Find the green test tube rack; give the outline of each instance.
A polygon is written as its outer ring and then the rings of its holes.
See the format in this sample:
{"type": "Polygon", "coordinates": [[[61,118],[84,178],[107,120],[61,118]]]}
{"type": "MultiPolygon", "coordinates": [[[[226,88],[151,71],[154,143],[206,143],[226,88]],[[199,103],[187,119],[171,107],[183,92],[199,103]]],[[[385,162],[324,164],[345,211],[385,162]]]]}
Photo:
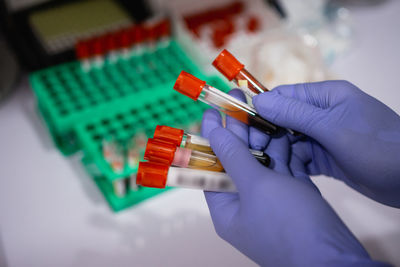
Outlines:
{"type": "Polygon", "coordinates": [[[136,191],[130,191],[123,197],[118,197],[113,194],[112,182],[117,179],[125,178],[137,172],[137,166],[127,167],[120,173],[115,173],[103,157],[102,148],[102,141],[110,136],[120,143],[127,143],[129,139],[139,133],[144,133],[147,137],[151,137],[157,124],[163,124],[186,129],[195,123],[200,123],[203,111],[208,107],[201,103],[196,103],[171,89],[180,72],[184,70],[206,80],[212,85],[225,91],[229,89],[228,85],[216,76],[206,76],[198,67],[184,52],[176,41],[172,40],[167,47],[158,48],[154,51],[145,51],[139,55],[133,56],[127,59],[120,59],[114,63],[106,63],[100,68],[94,68],[86,72],[82,70],[79,62],[67,63],[35,72],[30,76],[31,84],[37,100],[38,109],[44,120],[55,144],[64,155],[69,155],[81,150],[84,156],[82,162],[104,195],[113,210],[117,211],[133,205],[165,190],[146,188],[140,188],[136,191]]]}

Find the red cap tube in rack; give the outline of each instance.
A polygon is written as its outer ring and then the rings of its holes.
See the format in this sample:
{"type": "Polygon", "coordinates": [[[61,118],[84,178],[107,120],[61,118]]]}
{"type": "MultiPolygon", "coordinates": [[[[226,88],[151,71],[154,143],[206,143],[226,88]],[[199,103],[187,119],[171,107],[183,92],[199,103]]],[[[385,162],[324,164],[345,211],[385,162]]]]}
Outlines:
{"type": "Polygon", "coordinates": [[[244,65],[240,62],[228,51],[225,48],[216,58],[213,62],[212,65],[222,74],[230,81],[234,81],[243,91],[251,97],[260,93],[268,91],[268,89],[262,85],[259,81],[246,70],[244,65]]]}
{"type": "Polygon", "coordinates": [[[183,70],[175,82],[174,89],[177,91],[197,101],[197,99],[218,109],[222,112],[250,126],[252,126],[268,134],[273,135],[279,134],[281,132],[281,128],[264,119],[258,114],[254,108],[243,102],[207,84],[203,81],[184,71],[183,70]]]}
{"type": "Polygon", "coordinates": [[[90,70],[91,68],[91,64],[90,60],[91,54],[90,44],[89,41],[85,40],[84,40],[77,42],[75,47],[76,57],[80,62],[81,66],[81,69],[86,72],[90,70]]]}
{"type": "Polygon", "coordinates": [[[141,162],[140,161],[136,178],[136,183],[141,186],[159,188],[164,188],[167,186],[197,189],[208,191],[223,192],[237,192],[237,191],[230,177],[225,173],[191,169],[175,167],[170,167],[169,165],[151,162],[141,162]]]}
{"type": "Polygon", "coordinates": [[[133,43],[136,44],[141,43],[145,40],[146,36],[144,28],[142,25],[135,25],[131,28],[131,32],[133,39],[133,43]]]}
{"type": "Polygon", "coordinates": [[[88,41],[82,40],[80,41],[78,41],[75,46],[76,58],[79,60],[85,59],[90,57],[90,51],[88,41]]]}

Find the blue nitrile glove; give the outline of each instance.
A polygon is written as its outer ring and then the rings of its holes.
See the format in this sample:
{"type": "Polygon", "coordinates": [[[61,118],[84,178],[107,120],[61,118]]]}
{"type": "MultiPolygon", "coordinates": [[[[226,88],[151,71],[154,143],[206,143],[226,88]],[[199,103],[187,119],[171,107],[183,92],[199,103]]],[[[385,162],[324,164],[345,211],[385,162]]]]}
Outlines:
{"type": "MultiPolygon", "coordinates": [[[[217,110],[206,110],[203,118],[202,131],[203,136],[209,138],[212,148],[235,183],[239,193],[226,193],[204,192],[216,231],[221,237],[250,258],[262,266],[382,266],[383,264],[372,261],[364,249],[324,199],[305,173],[304,164],[300,159],[290,153],[290,145],[287,135],[271,140],[265,152],[273,158],[273,170],[267,168],[262,165],[248,152],[248,126],[227,116],[226,129],[222,128],[221,117],[217,110]],[[290,160],[291,171],[287,168],[290,160]]],[[[233,90],[230,94],[243,99],[243,95],[237,90],[233,90]]]]}
{"type": "Polygon", "coordinates": [[[377,100],[363,92],[351,83],[344,81],[327,81],[322,82],[280,86],[271,91],[254,97],[253,103],[260,115],[278,125],[301,132],[310,137],[302,139],[293,143],[292,150],[306,165],[307,173],[311,175],[323,174],[340,179],[361,193],[379,202],[396,207],[400,207],[400,117],[392,110],[377,100]]]}

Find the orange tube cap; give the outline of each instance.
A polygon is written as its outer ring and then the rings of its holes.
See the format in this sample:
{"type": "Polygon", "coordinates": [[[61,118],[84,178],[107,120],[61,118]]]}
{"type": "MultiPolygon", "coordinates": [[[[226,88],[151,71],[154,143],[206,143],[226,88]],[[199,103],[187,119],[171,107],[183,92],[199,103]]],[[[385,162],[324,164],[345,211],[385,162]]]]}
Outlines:
{"type": "Polygon", "coordinates": [[[147,144],[146,149],[144,155],[144,159],[149,161],[161,163],[170,165],[172,162],[174,158],[176,150],[176,146],[174,144],[156,140],[152,138],[149,138],[147,144]]]}
{"type": "Polygon", "coordinates": [[[164,164],[149,162],[140,162],[139,165],[137,174],[136,179],[136,183],[143,186],[148,187],[161,188],[165,188],[166,185],[169,168],[169,166],[164,164]]]}
{"type": "Polygon", "coordinates": [[[244,68],[244,65],[237,60],[232,54],[225,49],[216,57],[217,58],[213,61],[212,65],[222,74],[230,81],[237,76],[240,71],[244,68]]]}
{"type": "Polygon", "coordinates": [[[184,71],[182,71],[178,77],[175,84],[173,88],[177,91],[193,99],[193,100],[197,100],[206,82],[201,80],[190,74],[184,71]]]}
{"type": "Polygon", "coordinates": [[[167,126],[161,125],[157,125],[154,134],[154,139],[161,140],[167,142],[173,143],[176,146],[180,146],[183,138],[184,132],[182,129],[179,129],[167,126]]]}

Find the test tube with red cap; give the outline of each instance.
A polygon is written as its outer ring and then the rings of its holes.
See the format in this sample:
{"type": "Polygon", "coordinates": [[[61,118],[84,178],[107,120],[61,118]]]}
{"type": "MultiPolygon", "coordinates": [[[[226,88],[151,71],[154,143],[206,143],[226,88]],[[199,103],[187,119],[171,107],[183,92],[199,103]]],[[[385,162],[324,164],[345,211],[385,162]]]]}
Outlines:
{"type": "Polygon", "coordinates": [[[207,191],[224,192],[237,192],[234,184],[230,177],[225,173],[184,168],[172,167],[166,164],[151,162],[141,162],[140,161],[136,178],[136,183],[141,186],[157,188],[164,188],[167,186],[195,189],[199,189],[207,191]]]}
{"type": "Polygon", "coordinates": [[[211,171],[221,172],[224,171],[223,167],[221,163],[215,155],[198,151],[185,148],[177,147],[176,145],[162,141],[149,138],[147,144],[144,156],[144,159],[154,162],[164,163],[169,165],[181,167],[185,168],[200,169],[211,171]]]}
{"type": "Polygon", "coordinates": [[[222,112],[250,126],[252,126],[270,135],[277,135],[281,130],[281,128],[264,119],[258,114],[254,108],[243,102],[238,100],[231,96],[207,84],[203,81],[184,71],[183,70],[175,82],[174,89],[196,101],[197,99],[218,109],[222,112]]]}
{"type": "Polygon", "coordinates": [[[154,134],[154,139],[162,140],[163,141],[172,143],[176,146],[182,147],[195,150],[204,152],[214,154],[207,139],[203,138],[199,136],[193,135],[185,132],[181,129],[171,127],[162,125],[157,125],[154,134]]]}
{"type": "Polygon", "coordinates": [[[80,62],[81,65],[81,69],[86,72],[87,72],[91,69],[90,54],[90,49],[89,42],[86,40],[82,40],[78,42],[77,42],[75,47],[76,57],[80,62]]]}
{"type": "Polygon", "coordinates": [[[128,59],[131,55],[131,47],[133,43],[133,39],[129,30],[125,29],[124,29],[119,32],[120,46],[121,46],[120,50],[120,53],[123,59],[128,59]]]}
{"type": "Polygon", "coordinates": [[[213,62],[212,65],[222,74],[230,81],[234,81],[236,85],[240,87],[241,90],[251,97],[269,90],[265,87],[253,76],[246,70],[244,65],[235,58],[231,53],[224,49],[216,58],[213,62]]]}
{"type": "Polygon", "coordinates": [[[158,42],[157,46],[161,48],[167,47],[168,46],[170,42],[171,32],[171,25],[169,20],[167,19],[163,19],[155,26],[158,40],[158,42]]]}
{"type": "Polygon", "coordinates": [[[118,55],[118,51],[117,50],[119,45],[119,41],[113,33],[109,33],[104,37],[105,43],[105,50],[107,62],[112,64],[113,63],[117,62],[119,57],[118,55]]]}
{"type": "Polygon", "coordinates": [[[129,180],[126,178],[120,178],[116,180],[115,180],[112,182],[114,194],[118,197],[123,197],[126,195],[127,191],[127,184],[129,180]]]}
{"type": "Polygon", "coordinates": [[[104,64],[104,56],[105,48],[104,38],[100,37],[96,37],[98,38],[95,38],[90,41],[92,52],[92,66],[97,68],[101,68],[104,64]]]}
{"type": "MultiPolygon", "coordinates": [[[[209,140],[200,136],[195,135],[184,132],[182,129],[174,128],[169,126],[161,125],[157,125],[155,130],[153,139],[159,140],[171,143],[177,146],[206,153],[210,154],[215,155],[210,145],[209,140]]],[[[248,149],[251,153],[259,162],[267,167],[271,164],[271,159],[268,154],[258,150],[248,149]]]]}
{"type": "Polygon", "coordinates": [[[138,24],[137,25],[133,25],[130,29],[130,31],[132,38],[132,46],[131,51],[132,55],[135,55],[143,53],[144,48],[144,44],[143,43],[146,38],[146,32],[143,26],[144,25],[138,24]]]}

